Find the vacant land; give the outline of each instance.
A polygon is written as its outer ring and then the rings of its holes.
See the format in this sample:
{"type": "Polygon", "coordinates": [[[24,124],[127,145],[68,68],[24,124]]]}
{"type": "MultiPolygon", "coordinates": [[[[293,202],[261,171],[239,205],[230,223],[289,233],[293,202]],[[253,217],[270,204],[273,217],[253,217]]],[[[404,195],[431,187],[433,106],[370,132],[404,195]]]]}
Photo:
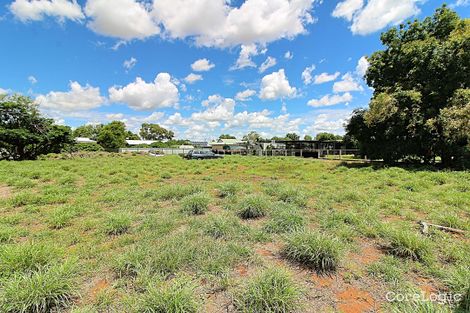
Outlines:
{"type": "Polygon", "coordinates": [[[177,157],[156,158],[130,155],[107,155],[80,159],[21,162],[0,162],[0,312],[7,312],[280,312],[436,312],[461,311],[468,309],[470,293],[470,172],[438,171],[431,169],[375,168],[371,166],[296,158],[227,157],[223,160],[187,161],[177,157]],[[441,305],[421,299],[387,302],[387,292],[406,295],[422,293],[424,298],[441,293],[462,294],[452,305],[441,305]],[[455,234],[431,228],[428,235],[421,235],[419,220],[465,230],[466,234],[455,234]]]}

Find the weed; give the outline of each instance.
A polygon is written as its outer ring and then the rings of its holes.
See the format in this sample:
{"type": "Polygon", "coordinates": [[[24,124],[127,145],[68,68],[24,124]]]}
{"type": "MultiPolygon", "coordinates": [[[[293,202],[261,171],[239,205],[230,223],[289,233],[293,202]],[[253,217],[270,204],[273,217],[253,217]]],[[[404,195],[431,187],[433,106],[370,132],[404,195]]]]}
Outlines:
{"type": "Polygon", "coordinates": [[[239,311],[244,312],[256,313],[267,312],[275,313],[294,312],[299,308],[302,295],[301,291],[296,285],[288,273],[281,269],[273,268],[265,270],[250,280],[236,296],[234,301],[235,305],[239,311]]]}
{"type": "Polygon", "coordinates": [[[303,229],[306,223],[304,216],[297,212],[295,207],[282,205],[278,205],[272,212],[270,220],[264,225],[264,230],[269,233],[287,233],[292,232],[299,231],[303,229]]]}
{"type": "Polygon", "coordinates": [[[398,230],[393,232],[390,237],[390,252],[395,255],[401,257],[407,258],[418,261],[429,261],[431,254],[431,248],[430,244],[426,240],[426,239],[412,232],[405,230],[398,230]]]}
{"type": "Polygon", "coordinates": [[[104,226],[104,230],[106,234],[111,235],[120,235],[127,232],[130,228],[131,226],[132,220],[129,214],[125,213],[114,213],[109,216],[104,226]]]}
{"type": "Polygon", "coordinates": [[[329,236],[322,233],[307,231],[292,233],[286,239],[286,244],[283,250],[283,255],[290,260],[295,261],[315,270],[319,272],[335,271],[339,264],[341,256],[341,247],[339,241],[335,238],[329,236]]]}
{"type": "Polygon", "coordinates": [[[264,217],[267,213],[269,209],[271,204],[268,199],[261,195],[252,194],[254,195],[249,195],[242,199],[238,206],[238,214],[241,218],[246,219],[251,219],[255,218],[264,217]]]}
{"type": "Polygon", "coordinates": [[[200,301],[195,295],[195,284],[184,278],[176,278],[168,282],[163,283],[159,285],[151,285],[141,299],[138,312],[147,313],[195,313],[199,311],[200,305],[200,301]]]}
{"type": "Polygon", "coordinates": [[[210,198],[207,194],[203,193],[198,193],[196,194],[188,195],[181,200],[181,208],[182,212],[189,214],[198,215],[204,214],[207,211],[210,200],[210,198]]]}
{"type": "Polygon", "coordinates": [[[75,278],[75,263],[68,262],[61,265],[54,265],[50,267],[41,268],[34,272],[16,274],[6,280],[2,283],[0,295],[0,311],[8,313],[25,312],[52,312],[68,306],[77,295],[77,290],[75,278]]]}

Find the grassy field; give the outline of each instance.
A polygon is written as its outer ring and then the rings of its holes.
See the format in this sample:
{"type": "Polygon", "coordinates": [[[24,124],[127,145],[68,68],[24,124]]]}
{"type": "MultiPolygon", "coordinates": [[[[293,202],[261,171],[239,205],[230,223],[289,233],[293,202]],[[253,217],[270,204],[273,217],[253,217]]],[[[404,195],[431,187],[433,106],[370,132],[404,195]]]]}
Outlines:
{"type": "Polygon", "coordinates": [[[0,162],[0,312],[337,312],[466,312],[470,304],[470,173],[410,168],[376,168],[366,165],[296,158],[227,157],[223,160],[187,161],[177,157],[154,158],[146,156],[116,155],[67,160],[49,160],[25,162],[0,162]],[[424,298],[441,293],[462,294],[452,305],[441,305],[418,298],[407,301],[387,301],[386,295],[391,292],[404,295],[424,294],[424,298]],[[465,230],[464,236],[430,228],[429,236],[422,235],[417,223],[421,220],[465,230]]]}

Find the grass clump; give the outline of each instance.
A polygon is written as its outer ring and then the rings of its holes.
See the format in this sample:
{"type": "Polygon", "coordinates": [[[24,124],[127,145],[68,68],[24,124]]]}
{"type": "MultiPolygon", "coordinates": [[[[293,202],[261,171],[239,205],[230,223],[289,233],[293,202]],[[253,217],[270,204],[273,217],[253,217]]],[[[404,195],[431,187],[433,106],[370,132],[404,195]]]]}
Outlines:
{"type": "Polygon", "coordinates": [[[235,296],[235,307],[241,312],[259,313],[266,312],[275,313],[294,312],[299,308],[302,295],[301,291],[295,284],[293,280],[285,270],[273,268],[264,271],[250,280],[239,294],[235,296]]]}
{"type": "Polygon", "coordinates": [[[337,239],[321,233],[306,231],[292,233],[286,239],[286,244],[283,250],[283,253],[286,258],[302,264],[319,272],[327,272],[336,270],[339,264],[341,256],[341,248],[340,243],[337,239]]]}
{"type": "Polygon", "coordinates": [[[181,202],[181,208],[182,212],[189,214],[197,215],[201,215],[205,213],[208,209],[209,201],[210,203],[210,198],[207,194],[203,193],[199,193],[195,194],[189,195],[183,198],[181,202]]]}
{"type": "Polygon", "coordinates": [[[195,313],[199,311],[200,304],[194,293],[196,288],[194,284],[186,279],[176,278],[171,281],[163,283],[161,286],[150,286],[141,299],[138,312],[147,313],[195,313]]]}
{"type": "Polygon", "coordinates": [[[264,225],[264,230],[269,233],[288,233],[302,230],[305,226],[306,222],[304,217],[298,213],[294,207],[287,206],[283,206],[274,210],[269,221],[264,225]]]}
{"type": "Polygon", "coordinates": [[[241,187],[239,183],[237,182],[227,182],[220,184],[218,188],[219,196],[222,198],[231,197],[237,194],[241,187]]]}
{"type": "Polygon", "coordinates": [[[44,267],[34,272],[28,273],[17,274],[2,282],[0,290],[0,311],[5,313],[28,312],[36,313],[45,312],[54,312],[59,310],[68,306],[77,295],[75,277],[76,272],[74,263],[69,263],[58,265],[44,267]]]}
{"type": "Polygon", "coordinates": [[[307,195],[301,190],[297,187],[287,184],[283,184],[279,182],[269,182],[265,184],[265,190],[266,194],[274,197],[281,201],[299,206],[300,207],[306,207],[308,200],[307,195]]]}
{"type": "Polygon", "coordinates": [[[197,185],[183,185],[174,184],[170,185],[165,185],[160,188],[157,192],[156,197],[157,200],[180,200],[186,196],[202,192],[202,188],[197,185]]]}
{"type": "Polygon", "coordinates": [[[261,195],[257,195],[253,194],[254,195],[249,195],[242,199],[238,206],[238,210],[237,214],[244,219],[251,219],[263,217],[267,214],[271,204],[269,200],[265,197],[261,195]]]}
{"type": "Polygon", "coordinates": [[[226,214],[228,215],[213,215],[209,216],[207,220],[205,220],[203,225],[201,225],[204,234],[216,239],[231,239],[236,237],[247,231],[247,228],[242,225],[236,217],[226,214]]]}
{"type": "Polygon", "coordinates": [[[34,271],[57,260],[58,258],[57,251],[48,246],[42,244],[28,243],[23,244],[13,245],[6,245],[0,246],[0,276],[8,276],[17,273],[25,273],[34,271]]]}
{"type": "Polygon", "coordinates": [[[129,214],[125,213],[115,213],[111,215],[110,215],[107,220],[104,229],[107,235],[120,235],[125,233],[129,230],[131,226],[132,220],[129,214]]]}
{"type": "Polygon", "coordinates": [[[414,233],[409,231],[403,230],[399,230],[394,232],[390,236],[390,252],[394,255],[405,258],[408,258],[417,261],[429,261],[431,254],[431,248],[429,243],[425,239],[414,233]]]}

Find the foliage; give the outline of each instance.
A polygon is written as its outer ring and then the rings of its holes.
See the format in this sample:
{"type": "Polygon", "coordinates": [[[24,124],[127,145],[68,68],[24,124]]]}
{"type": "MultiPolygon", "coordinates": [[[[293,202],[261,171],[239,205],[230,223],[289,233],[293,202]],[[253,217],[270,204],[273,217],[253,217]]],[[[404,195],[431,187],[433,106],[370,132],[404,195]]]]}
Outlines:
{"type": "Polygon", "coordinates": [[[236,137],[228,134],[221,134],[219,137],[219,139],[236,139],[236,137]]]}
{"type": "Polygon", "coordinates": [[[390,30],[382,34],[381,39],[385,49],[374,53],[368,60],[370,64],[366,77],[369,86],[375,90],[369,109],[356,110],[347,126],[347,133],[358,141],[362,153],[373,159],[382,159],[388,163],[404,160],[418,161],[429,163],[440,157],[444,165],[463,165],[470,155],[470,126],[468,116],[470,109],[470,21],[459,17],[456,13],[443,5],[433,16],[421,21],[415,21],[390,30]]]}
{"type": "Polygon", "coordinates": [[[294,133],[287,133],[289,134],[285,134],[287,135],[285,136],[287,140],[293,141],[297,141],[300,140],[300,136],[298,134],[294,133]]]}
{"type": "Polygon", "coordinates": [[[336,270],[339,264],[341,255],[341,247],[340,243],[337,239],[322,233],[307,231],[301,231],[289,235],[286,239],[286,244],[283,250],[284,256],[289,259],[295,261],[315,270],[318,272],[327,272],[336,270]]]}
{"type": "Polygon", "coordinates": [[[413,260],[425,261],[428,260],[431,254],[431,248],[426,239],[419,236],[409,231],[401,230],[397,230],[391,234],[390,239],[390,243],[391,253],[398,256],[412,259],[413,260]]]}
{"type": "Polygon", "coordinates": [[[199,215],[203,214],[207,211],[210,200],[210,198],[207,194],[203,193],[196,193],[196,194],[185,196],[181,201],[181,208],[183,212],[190,214],[199,215]]]}
{"type": "Polygon", "coordinates": [[[77,143],[73,145],[72,149],[75,151],[94,152],[99,152],[104,151],[104,148],[100,145],[96,143],[77,143]]]}
{"type": "Polygon", "coordinates": [[[176,278],[169,282],[162,283],[161,286],[155,285],[151,285],[141,300],[138,312],[147,313],[195,313],[199,311],[200,304],[199,300],[195,297],[194,293],[196,286],[191,282],[186,279],[180,278],[176,278]]]}
{"type": "Polygon", "coordinates": [[[286,313],[296,311],[299,307],[302,293],[291,277],[285,270],[276,268],[270,268],[262,272],[250,280],[239,293],[235,298],[235,305],[240,312],[261,313],[267,312],[274,313],[286,313]]]}
{"type": "Polygon", "coordinates": [[[101,129],[103,125],[101,124],[90,124],[86,125],[83,125],[76,128],[73,132],[73,137],[75,138],[80,137],[84,138],[88,138],[92,140],[96,140],[101,129]]]}
{"type": "Polygon", "coordinates": [[[271,219],[264,225],[264,230],[270,233],[287,233],[292,232],[299,231],[303,229],[306,223],[305,218],[299,213],[295,207],[289,205],[279,204],[274,209],[271,215],[271,219]]]}
{"type": "Polygon", "coordinates": [[[263,217],[266,215],[270,207],[270,201],[261,195],[252,194],[254,195],[249,195],[243,198],[239,204],[238,210],[238,214],[241,218],[245,219],[249,219],[263,217]]]}
{"type": "Polygon", "coordinates": [[[158,141],[167,140],[172,140],[174,136],[173,132],[166,129],[157,124],[143,123],[140,130],[140,135],[142,139],[147,140],[154,140],[158,141]]]}
{"type": "Polygon", "coordinates": [[[114,121],[106,125],[101,128],[97,138],[97,142],[103,147],[108,150],[116,150],[122,148],[126,146],[126,140],[127,134],[126,127],[124,123],[119,121],[114,121]]]}
{"type": "Polygon", "coordinates": [[[41,268],[34,272],[21,274],[17,274],[4,281],[0,286],[0,311],[7,313],[27,312],[36,313],[54,312],[66,307],[78,296],[75,279],[76,271],[76,265],[70,261],[63,264],[41,268]]]}
{"type": "Polygon", "coordinates": [[[35,159],[41,155],[51,153],[59,153],[68,144],[73,143],[70,127],[55,125],[53,120],[42,117],[37,106],[31,98],[19,95],[5,96],[0,95],[0,159],[24,160],[29,159],[35,159]]]}
{"type": "Polygon", "coordinates": [[[236,195],[239,190],[241,189],[241,185],[237,182],[231,181],[227,182],[225,182],[219,185],[218,189],[220,197],[224,198],[229,197],[236,195]]]}
{"type": "Polygon", "coordinates": [[[331,133],[325,132],[321,132],[316,135],[315,140],[322,141],[333,141],[342,140],[343,138],[342,136],[333,134],[331,133]]]}
{"type": "Polygon", "coordinates": [[[258,142],[263,141],[263,139],[261,135],[255,131],[252,131],[247,134],[248,135],[243,136],[243,141],[252,142],[258,142]]]}
{"type": "Polygon", "coordinates": [[[312,141],[313,139],[314,138],[310,135],[305,135],[304,138],[305,141],[312,141]]]}
{"type": "Polygon", "coordinates": [[[105,225],[105,232],[109,235],[119,235],[127,232],[131,226],[132,220],[129,214],[123,213],[114,213],[109,216],[107,221],[105,225]]]}

